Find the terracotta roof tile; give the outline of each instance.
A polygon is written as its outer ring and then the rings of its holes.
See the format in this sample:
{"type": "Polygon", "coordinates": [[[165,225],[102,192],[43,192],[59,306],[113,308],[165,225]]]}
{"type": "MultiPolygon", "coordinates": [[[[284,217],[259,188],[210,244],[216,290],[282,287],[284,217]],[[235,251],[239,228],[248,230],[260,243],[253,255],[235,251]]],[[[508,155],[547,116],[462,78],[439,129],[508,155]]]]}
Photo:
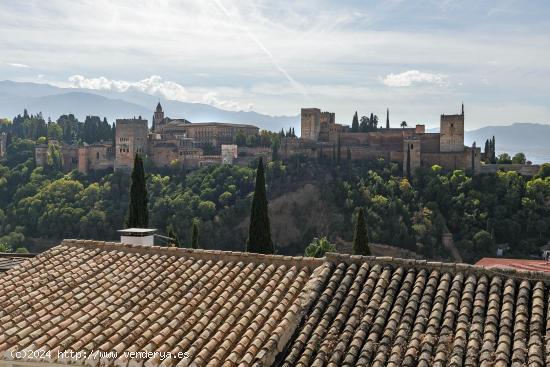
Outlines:
{"type": "Polygon", "coordinates": [[[548,299],[550,277],[541,273],[492,270],[461,264],[329,254],[325,259],[273,256],[214,251],[165,248],[70,240],[0,275],[0,358],[9,358],[8,350],[45,347],[56,353],[48,362],[114,366],[234,366],[241,365],[324,366],[359,365],[382,366],[451,366],[550,365],[550,311],[548,299]],[[70,350],[116,352],[118,357],[57,358],[57,351],[70,350]],[[142,351],[170,352],[171,356],[162,360],[161,356],[128,358],[121,353],[142,351]],[[177,357],[180,352],[188,352],[189,358],[177,357]]]}

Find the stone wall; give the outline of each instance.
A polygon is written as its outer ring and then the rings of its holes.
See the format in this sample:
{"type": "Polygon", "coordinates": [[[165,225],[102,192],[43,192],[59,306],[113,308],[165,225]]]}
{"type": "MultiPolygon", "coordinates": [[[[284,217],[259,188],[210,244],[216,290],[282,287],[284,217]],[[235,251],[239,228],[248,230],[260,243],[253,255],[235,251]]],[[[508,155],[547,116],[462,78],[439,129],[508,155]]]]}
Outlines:
{"type": "Polygon", "coordinates": [[[481,164],[479,172],[483,174],[493,174],[499,171],[513,171],[517,172],[521,175],[531,177],[535,175],[539,172],[541,165],[514,164],[481,164]]]}
{"type": "Polygon", "coordinates": [[[47,162],[47,157],[48,145],[46,144],[39,144],[35,146],[35,162],[37,166],[45,166],[47,162]]]}
{"type": "Polygon", "coordinates": [[[84,151],[87,166],[87,170],[81,172],[96,171],[112,169],[114,166],[114,155],[112,143],[98,143],[94,144],[80,148],[78,149],[84,151]]]}

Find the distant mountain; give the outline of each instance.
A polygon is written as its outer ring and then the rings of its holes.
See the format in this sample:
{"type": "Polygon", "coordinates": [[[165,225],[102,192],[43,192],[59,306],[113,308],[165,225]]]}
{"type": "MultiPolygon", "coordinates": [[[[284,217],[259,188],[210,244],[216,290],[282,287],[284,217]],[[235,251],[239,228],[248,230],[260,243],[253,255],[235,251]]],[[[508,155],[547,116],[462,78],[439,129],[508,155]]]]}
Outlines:
{"type": "Polygon", "coordinates": [[[151,123],[151,119],[156,104],[160,100],[167,117],[176,118],[184,118],[193,122],[219,122],[252,124],[267,130],[278,131],[282,128],[286,129],[292,126],[299,132],[299,116],[273,116],[261,114],[256,112],[232,111],[223,110],[207,104],[182,102],[178,101],[168,100],[136,91],[118,92],[69,88],[61,88],[45,84],[28,83],[8,81],[0,81],[0,117],[12,118],[18,114],[22,113],[25,108],[32,114],[42,112],[45,118],[50,117],[54,120],[63,114],[72,113],[82,120],[88,115],[97,115],[101,117],[106,117],[111,122],[118,118],[127,118],[140,115],[151,123]]]}
{"type": "MultiPolygon", "coordinates": [[[[550,162],[550,125],[534,123],[515,123],[511,125],[501,126],[488,126],[474,130],[465,132],[465,144],[470,146],[475,142],[483,151],[486,140],[495,136],[497,154],[506,153],[513,155],[519,152],[526,153],[527,159],[537,164],[550,162]]],[[[439,128],[427,129],[427,132],[439,132],[439,128]]]]}
{"type": "Polygon", "coordinates": [[[506,126],[488,126],[475,130],[465,132],[465,144],[470,145],[475,141],[478,147],[484,148],[486,139],[495,137],[497,154],[506,152],[512,155],[519,152],[526,153],[527,159],[535,163],[541,163],[550,162],[550,125],[533,123],[516,123],[506,126]]]}

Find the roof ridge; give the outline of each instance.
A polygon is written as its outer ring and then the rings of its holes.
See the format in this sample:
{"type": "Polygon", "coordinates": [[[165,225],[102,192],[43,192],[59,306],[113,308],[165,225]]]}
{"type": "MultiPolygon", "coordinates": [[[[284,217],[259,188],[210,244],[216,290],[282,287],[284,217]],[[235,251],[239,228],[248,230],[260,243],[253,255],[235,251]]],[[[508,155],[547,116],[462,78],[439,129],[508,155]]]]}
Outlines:
{"type": "Polygon", "coordinates": [[[489,277],[498,276],[523,280],[540,281],[550,286],[550,274],[538,271],[526,271],[514,269],[490,269],[480,266],[464,263],[445,262],[411,259],[405,259],[396,257],[384,256],[365,256],[327,252],[325,255],[326,260],[334,262],[355,263],[362,263],[385,265],[412,267],[417,269],[436,270],[448,272],[454,275],[458,273],[463,273],[467,275],[484,275],[489,277]]]}
{"type": "Polygon", "coordinates": [[[409,267],[418,269],[435,270],[448,272],[454,275],[458,273],[491,276],[499,276],[524,280],[541,281],[550,286],[550,274],[545,272],[510,269],[501,269],[497,270],[471,264],[410,259],[386,256],[365,256],[327,252],[323,258],[317,258],[301,256],[272,255],[234,251],[211,250],[129,244],[105,241],[70,239],[64,239],[60,245],[80,247],[85,247],[134,253],[153,253],[162,255],[182,257],[191,256],[198,259],[232,261],[243,261],[251,263],[256,263],[317,268],[325,262],[340,263],[362,263],[409,267]]]}
{"type": "Polygon", "coordinates": [[[181,257],[191,256],[198,259],[210,260],[241,261],[252,263],[256,263],[316,268],[321,265],[326,261],[324,258],[318,258],[298,256],[273,255],[233,251],[212,250],[170,247],[128,244],[117,242],[71,239],[64,239],[60,245],[79,247],[83,247],[126,252],[130,253],[153,254],[181,257]]]}

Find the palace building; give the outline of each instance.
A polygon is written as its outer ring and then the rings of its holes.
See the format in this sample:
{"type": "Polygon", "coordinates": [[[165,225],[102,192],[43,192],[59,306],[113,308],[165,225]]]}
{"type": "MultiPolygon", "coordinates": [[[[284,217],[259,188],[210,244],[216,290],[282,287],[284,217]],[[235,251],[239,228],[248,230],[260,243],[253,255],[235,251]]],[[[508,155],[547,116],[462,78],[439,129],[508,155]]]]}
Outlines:
{"type": "MultiPolygon", "coordinates": [[[[225,161],[222,155],[222,151],[236,152],[235,140],[239,133],[246,137],[259,134],[259,128],[253,125],[212,122],[193,123],[185,119],[173,119],[165,117],[160,101],[155,110],[152,121],[152,129],[149,129],[147,120],[142,118],[116,119],[115,141],[102,142],[91,144],[71,145],[51,140],[44,144],[37,145],[35,149],[35,158],[37,165],[42,166],[48,164],[48,158],[54,150],[58,150],[61,157],[61,166],[66,171],[77,169],[84,173],[96,170],[106,170],[111,169],[128,171],[132,169],[135,155],[139,154],[148,156],[153,164],[158,167],[193,169],[203,166],[217,163],[228,162],[228,157],[235,157],[237,153],[226,156],[225,161]]],[[[265,155],[265,149],[257,149],[248,156],[253,156],[258,153],[265,155]]],[[[245,163],[249,160],[243,158],[241,163],[245,163]]],[[[0,144],[1,154],[4,145],[0,144]]]]}

